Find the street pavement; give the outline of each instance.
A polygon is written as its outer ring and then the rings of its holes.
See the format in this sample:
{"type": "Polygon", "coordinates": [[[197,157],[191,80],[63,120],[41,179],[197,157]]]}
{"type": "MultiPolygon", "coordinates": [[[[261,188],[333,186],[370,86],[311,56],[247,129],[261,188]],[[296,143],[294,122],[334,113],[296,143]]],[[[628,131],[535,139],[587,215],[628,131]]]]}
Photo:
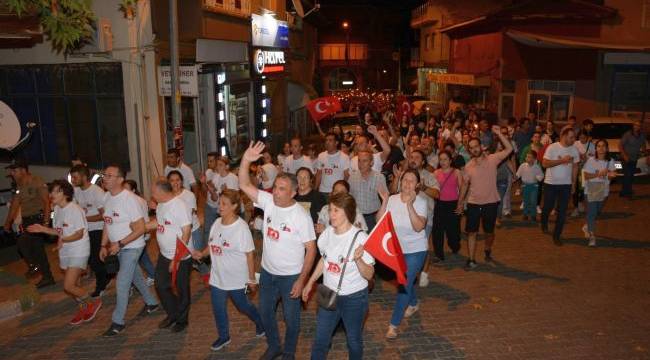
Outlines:
{"type": "MultiPolygon", "coordinates": [[[[427,288],[417,288],[421,309],[412,317],[403,321],[397,340],[385,341],[384,337],[395,299],[395,280],[378,279],[370,298],[370,308],[364,331],[366,359],[650,359],[650,185],[636,186],[637,196],[634,200],[620,199],[616,185],[598,224],[598,248],[589,248],[580,230],[584,222],[582,218],[569,220],[564,232],[565,244],[559,248],[532,223],[523,223],[517,205],[512,219],[507,219],[497,233],[493,266],[484,264],[482,255],[478,257],[479,267],[472,271],[464,271],[465,255],[431,266],[429,271],[431,282],[427,288]]],[[[163,312],[139,319],[135,316],[144,303],[136,293],[131,299],[125,332],[113,338],[102,338],[101,333],[108,328],[115,300],[113,288],[104,298],[104,307],[93,322],[77,326],[67,325],[76,307],[61,291],[61,284],[42,292],[39,304],[21,316],[1,323],[0,342],[0,359],[62,359],[145,359],[174,358],[257,359],[265,349],[265,341],[254,337],[255,326],[229,304],[232,344],[215,354],[208,349],[217,336],[211,309],[209,293],[193,274],[193,301],[188,329],[180,335],[156,328],[163,312]]],[[[297,358],[307,360],[315,331],[316,302],[312,300],[303,312],[297,358]]],[[[344,333],[341,329],[334,337],[329,359],[346,359],[347,355],[344,333]]],[[[26,270],[23,264],[16,261],[7,267],[19,275],[26,270]]],[[[10,290],[10,285],[0,282],[3,292],[10,290]]],[[[92,288],[91,281],[85,280],[85,287],[92,288]]]]}

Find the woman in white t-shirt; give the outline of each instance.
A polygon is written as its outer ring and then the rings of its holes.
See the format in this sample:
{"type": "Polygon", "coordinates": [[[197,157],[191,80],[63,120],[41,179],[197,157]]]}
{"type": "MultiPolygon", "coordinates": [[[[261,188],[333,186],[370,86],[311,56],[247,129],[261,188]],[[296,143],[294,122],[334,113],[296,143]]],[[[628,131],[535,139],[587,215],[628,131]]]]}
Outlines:
{"type": "Polygon", "coordinates": [[[26,230],[31,233],[41,233],[54,236],[58,236],[57,249],[59,253],[60,267],[65,271],[63,288],[65,292],[79,303],[79,310],[70,322],[71,326],[90,321],[94,318],[101,306],[101,302],[99,298],[92,300],[86,290],[78,285],[81,274],[86,268],[90,253],[90,244],[88,232],[88,226],[83,209],[73,201],[74,189],[70,183],[64,180],[54,180],[49,187],[49,194],[50,200],[54,206],[54,216],[53,229],[40,224],[30,225],[26,230]]]}
{"type": "Polygon", "coordinates": [[[420,177],[418,171],[413,169],[407,169],[401,176],[400,182],[401,186],[400,193],[388,197],[385,193],[379,195],[383,198],[382,205],[377,214],[378,221],[387,211],[391,212],[394,227],[399,240],[407,267],[407,282],[405,286],[399,288],[395,305],[387,333],[385,338],[392,339],[397,338],[397,329],[403,317],[410,317],[420,308],[416,297],[414,284],[417,276],[423,268],[427,253],[428,245],[425,228],[427,220],[427,200],[417,194],[420,183],[420,177]]]}
{"type": "Polygon", "coordinates": [[[589,157],[582,170],[585,182],[584,187],[585,196],[587,201],[586,224],[582,227],[585,236],[589,241],[588,245],[594,247],[596,246],[595,228],[596,218],[601,211],[606,198],[609,193],[609,188],[610,180],[616,177],[616,173],[614,165],[614,161],[610,158],[608,144],[606,140],[602,139],[595,142],[596,152],[594,157],[589,157]]]}
{"type": "MultiPolygon", "coordinates": [[[[200,228],[200,223],[198,218],[196,197],[193,192],[183,188],[184,181],[183,176],[179,171],[173,170],[166,176],[172,187],[174,195],[182,199],[188,209],[191,213],[192,223],[192,232],[190,242],[192,249],[201,249],[205,248],[205,244],[202,240],[202,236],[200,228]]],[[[202,277],[203,281],[207,284],[209,273],[209,267],[203,263],[198,263],[198,270],[202,277]]]]}
{"type": "Polygon", "coordinates": [[[278,167],[273,163],[273,159],[269,151],[265,150],[262,154],[262,165],[257,167],[257,180],[261,189],[268,192],[271,192],[273,187],[274,181],[278,174],[278,167]]]}
{"type": "Polygon", "coordinates": [[[241,200],[239,192],[231,189],[222,190],[219,200],[219,210],[221,217],[216,220],[211,228],[207,247],[201,251],[193,250],[192,257],[197,260],[209,255],[211,259],[211,270],[209,282],[210,287],[213,313],[218,331],[219,337],[211,346],[212,351],[218,351],[230,343],[230,339],[227,308],[227,301],[229,296],[237,308],[256,324],[256,336],[261,337],[265,335],[261,318],[255,306],[251,303],[246,295],[248,291],[254,291],[257,287],[254,260],[254,245],[251,232],[245,221],[239,217],[241,200]]]}
{"type": "Polygon", "coordinates": [[[339,321],[343,321],[346,331],[349,359],[363,359],[363,323],[368,311],[368,282],[374,275],[374,258],[362,248],[368,238],[365,232],[353,225],[357,213],[355,199],[350,195],[344,192],[331,195],[328,204],[328,208],[331,225],[325,229],[318,239],[318,247],[321,257],[314,270],[302,293],[302,299],[306,302],[316,281],[323,275],[323,285],[334,291],[338,291],[338,295],[335,310],[329,310],[319,307],[317,315],[315,340],[312,349],[311,359],[326,359],[330,347],[331,339],[339,321]]]}
{"type": "MultiPolygon", "coordinates": [[[[330,226],[329,209],[329,204],[325,204],[322,208],[318,214],[318,219],[315,225],[315,230],[317,234],[321,234],[326,228],[330,226]]],[[[339,193],[349,193],[350,186],[346,180],[339,180],[334,183],[332,187],[332,191],[330,196],[339,193]]],[[[364,217],[357,207],[356,212],[356,216],[353,223],[354,226],[368,233],[368,228],[364,218],[364,217]]]]}

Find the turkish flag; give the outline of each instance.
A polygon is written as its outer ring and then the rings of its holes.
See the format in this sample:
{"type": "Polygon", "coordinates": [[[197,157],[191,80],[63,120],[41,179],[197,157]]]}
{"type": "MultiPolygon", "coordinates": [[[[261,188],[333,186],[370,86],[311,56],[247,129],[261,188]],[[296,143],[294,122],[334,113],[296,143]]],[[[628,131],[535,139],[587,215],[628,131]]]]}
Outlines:
{"type": "Polygon", "coordinates": [[[396,233],[393,226],[392,217],[390,212],[386,212],[371,232],[363,248],[376,259],[396,272],[398,282],[403,285],[407,284],[406,277],[407,268],[402,250],[396,233]]]}
{"type": "Polygon", "coordinates": [[[398,122],[401,122],[402,117],[405,116],[409,119],[411,119],[413,110],[413,107],[406,97],[400,95],[397,99],[398,106],[397,107],[396,113],[399,117],[398,122]]]}
{"type": "Polygon", "coordinates": [[[307,108],[313,120],[317,122],[321,121],[324,118],[331,115],[336,113],[342,110],[342,107],[338,99],[334,97],[322,97],[311,101],[307,104],[307,108]]]}
{"type": "Polygon", "coordinates": [[[174,256],[172,262],[172,272],[171,276],[172,280],[172,293],[177,294],[176,280],[180,261],[184,259],[188,254],[189,256],[190,251],[186,244],[182,242],[178,237],[176,240],[176,247],[174,256]]]}

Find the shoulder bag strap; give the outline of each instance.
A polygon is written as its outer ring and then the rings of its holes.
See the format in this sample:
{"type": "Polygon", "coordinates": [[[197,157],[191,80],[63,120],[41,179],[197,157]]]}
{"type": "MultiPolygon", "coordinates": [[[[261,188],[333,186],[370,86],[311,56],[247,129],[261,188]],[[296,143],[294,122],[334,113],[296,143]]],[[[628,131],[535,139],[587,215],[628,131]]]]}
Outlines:
{"type": "Polygon", "coordinates": [[[337,295],[339,291],[340,291],[344,274],[345,272],[349,257],[353,248],[359,233],[363,232],[363,230],[359,230],[355,235],[349,248],[343,266],[341,274],[337,288],[337,295]]]}

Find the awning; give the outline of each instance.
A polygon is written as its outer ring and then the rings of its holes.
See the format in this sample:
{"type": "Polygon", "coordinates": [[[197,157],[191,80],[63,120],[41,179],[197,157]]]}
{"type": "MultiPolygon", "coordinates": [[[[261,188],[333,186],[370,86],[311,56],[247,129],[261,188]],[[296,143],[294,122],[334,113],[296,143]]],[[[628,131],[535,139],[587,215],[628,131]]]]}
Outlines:
{"type": "Polygon", "coordinates": [[[490,86],[490,80],[489,76],[477,76],[473,74],[451,73],[432,73],[427,73],[427,80],[434,82],[448,84],[453,84],[471,86],[481,86],[486,87],[490,86]]]}
{"type": "Polygon", "coordinates": [[[545,48],[567,48],[590,49],[607,49],[618,50],[641,51],[646,51],[650,50],[650,44],[632,45],[610,44],[587,41],[580,39],[543,35],[515,30],[509,30],[505,33],[514,40],[518,42],[529,46],[545,48]]]}

